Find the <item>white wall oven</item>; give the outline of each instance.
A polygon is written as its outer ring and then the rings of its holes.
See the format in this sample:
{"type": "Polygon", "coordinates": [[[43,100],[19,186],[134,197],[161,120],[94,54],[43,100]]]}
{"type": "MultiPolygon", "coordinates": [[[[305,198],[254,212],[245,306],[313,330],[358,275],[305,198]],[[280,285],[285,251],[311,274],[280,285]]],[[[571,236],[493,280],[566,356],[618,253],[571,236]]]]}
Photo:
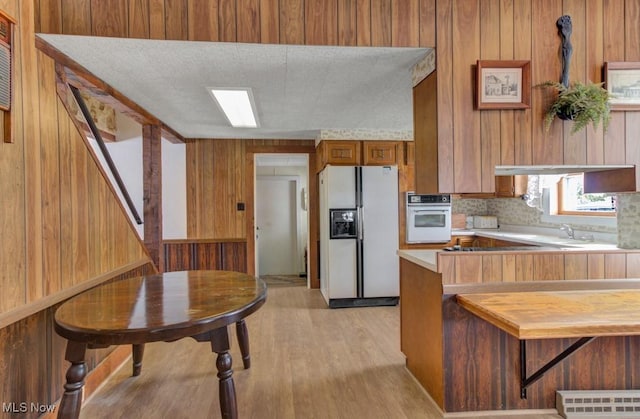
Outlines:
{"type": "Polygon", "coordinates": [[[444,194],[422,195],[408,192],[406,196],[406,239],[407,243],[445,243],[451,241],[451,198],[449,194],[444,194]]]}

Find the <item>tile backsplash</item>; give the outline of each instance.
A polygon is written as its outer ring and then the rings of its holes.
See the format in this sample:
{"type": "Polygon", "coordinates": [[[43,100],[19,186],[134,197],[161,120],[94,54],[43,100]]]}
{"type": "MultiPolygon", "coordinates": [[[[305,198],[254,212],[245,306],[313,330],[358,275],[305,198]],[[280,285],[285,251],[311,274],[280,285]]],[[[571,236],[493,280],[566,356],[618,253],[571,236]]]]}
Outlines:
{"type": "Polygon", "coordinates": [[[640,193],[632,194],[621,194],[617,196],[617,225],[618,247],[630,249],[636,249],[640,248],[640,193]]]}
{"type": "MultiPolygon", "coordinates": [[[[541,221],[542,212],[536,208],[529,207],[524,200],[517,198],[496,198],[494,199],[455,199],[452,203],[452,213],[462,213],[468,215],[496,215],[500,224],[517,225],[523,225],[535,227],[542,227],[557,228],[559,224],[541,221]]],[[[571,223],[574,228],[580,230],[607,233],[616,233],[618,229],[605,226],[581,225],[577,223],[571,223]]],[[[640,194],[632,194],[638,196],[637,201],[637,212],[635,216],[636,231],[640,230],[640,194]]]]}
{"type": "MultiPolygon", "coordinates": [[[[557,228],[560,224],[545,222],[541,219],[542,212],[535,208],[529,207],[524,200],[517,198],[496,198],[494,199],[454,199],[452,203],[452,213],[470,215],[497,215],[499,224],[512,225],[521,225],[537,227],[557,228]]],[[[602,233],[617,234],[617,244],[619,248],[634,249],[640,249],[640,193],[617,195],[617,227],[604,226],[584,225],[575,222],[571,224],[574,229],[602,233]]]]}

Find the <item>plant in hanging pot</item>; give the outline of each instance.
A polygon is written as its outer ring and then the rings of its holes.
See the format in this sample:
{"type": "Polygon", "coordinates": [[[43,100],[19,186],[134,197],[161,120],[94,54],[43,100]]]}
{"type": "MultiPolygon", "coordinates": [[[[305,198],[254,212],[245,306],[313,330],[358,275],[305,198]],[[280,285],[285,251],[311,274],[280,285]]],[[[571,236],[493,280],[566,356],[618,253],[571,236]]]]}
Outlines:
{"type": "Polygon", "coordinates": [[[546,111],[544,120],[547,131],[555,118],[556,117],[563,120],[573,120],[573,126],[571,132],[573,134],[585,128],[590,122],[596,129],[601,122],[606,132],[610,118],[609,92],[603,87],[603,83],[589,83],[585,84],[578,82],[571,83],[568,87],[559,82],[547,81],[536,86],[556,88],[557,96],[546,111]]]}

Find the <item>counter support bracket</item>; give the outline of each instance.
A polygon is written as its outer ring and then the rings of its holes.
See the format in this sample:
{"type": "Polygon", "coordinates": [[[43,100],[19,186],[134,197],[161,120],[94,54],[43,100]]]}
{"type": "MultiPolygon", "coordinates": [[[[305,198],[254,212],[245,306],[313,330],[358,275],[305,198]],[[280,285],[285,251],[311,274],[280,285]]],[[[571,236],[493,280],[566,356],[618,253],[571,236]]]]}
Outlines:
{"type": "Polygon", "coordinates": [[[526,390],[528,386],[529,386],[538,380],[549,370],[562,361],[567,358],[579,349],[597,337],[582,337],[567,348],[528,377],[527,378],[526,363],[527,359],[526,354],[526,344],[527,340],[520,340],[520,371],[521,393],[521,399],[526,399],[527,395],[526,390]]]}

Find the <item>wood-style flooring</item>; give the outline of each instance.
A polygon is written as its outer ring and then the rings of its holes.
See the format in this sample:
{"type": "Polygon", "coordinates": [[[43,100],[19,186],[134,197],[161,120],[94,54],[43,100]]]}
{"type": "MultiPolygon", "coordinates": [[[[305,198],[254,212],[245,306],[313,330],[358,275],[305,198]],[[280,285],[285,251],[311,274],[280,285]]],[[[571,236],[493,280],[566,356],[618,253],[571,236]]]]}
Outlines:
{"type": "MultiPolygon", "coordinates": [[[[327,309],[319,291],[298,286],[286,287],[278,286],[268,288],[267,304],[247,319],[250,337],[252,367],[244,371],[234,334],[231,352],[234,362],[234,376],[239,418],[427,418],[442,418],[440,412],[404,366],[405,359],[399,349],[399,307],[338,309],[327,309]]],[[[119,418],[215,418],[220,417],[215,357],[208,344],[184,339],[173,343],[155,343],[147,345],[141,375],[132,379],[130,361],[124,364],[82,408],[81,419],[119,418]]],[[[536,415],[531,417],[550,419],[560,417],[555,415],[536,415]]]]}

